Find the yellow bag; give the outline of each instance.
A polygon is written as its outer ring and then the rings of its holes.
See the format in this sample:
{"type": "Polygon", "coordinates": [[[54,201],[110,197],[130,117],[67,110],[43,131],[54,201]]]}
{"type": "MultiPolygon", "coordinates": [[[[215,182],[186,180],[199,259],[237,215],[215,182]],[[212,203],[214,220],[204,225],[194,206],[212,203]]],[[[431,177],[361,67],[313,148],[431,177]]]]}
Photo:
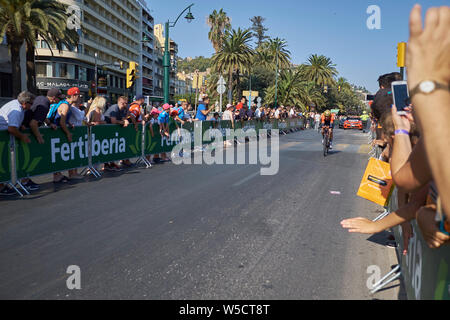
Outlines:
{"type": "Polygon", "coordinates": [[[390,168],[390,164],[386,162],[373,158],[371,158],[367,166],[360,185],[357,195],[368,200],[376,203],[382,206],[387,206],[389,202],[389,199],[393,190],[394,185],[391,174],[390,168]]]}

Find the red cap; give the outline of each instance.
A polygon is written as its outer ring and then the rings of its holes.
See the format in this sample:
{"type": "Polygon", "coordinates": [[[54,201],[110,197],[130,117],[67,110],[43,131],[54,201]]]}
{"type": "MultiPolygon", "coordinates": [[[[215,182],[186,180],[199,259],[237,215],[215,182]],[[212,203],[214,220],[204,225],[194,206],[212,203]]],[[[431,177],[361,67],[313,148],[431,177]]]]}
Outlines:
{"type": "Polygon", "coordinates": [[[170,114],[172,117],[177,116],[178,115],[178,111],[176,110],[172,110],[170,114]]]}
{"type": "Polygon", "coordinates": [[[170,105],[166,103],[166,104],[163,105],[163,109],[166,110],[170,109],[170,105]]]}
{"type": "Polygon", "coordinates": [[[80,91],[78,87],[73,87],[69,89],[67,93],[67,95],[71,96],[75,95],[79,95],[80,93],[80,91]]]}

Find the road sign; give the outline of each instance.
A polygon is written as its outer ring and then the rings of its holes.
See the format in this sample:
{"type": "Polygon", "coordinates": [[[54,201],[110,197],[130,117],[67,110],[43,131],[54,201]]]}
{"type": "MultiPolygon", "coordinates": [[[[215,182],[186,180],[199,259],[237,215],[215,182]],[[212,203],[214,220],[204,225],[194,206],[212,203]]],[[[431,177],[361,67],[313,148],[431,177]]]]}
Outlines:
{"type": "Polygon", "coordinates": [[[220,76],[220,78],[218,82],[216,83],[220,86],[223,85],[224,86],[226,84],[224,79],[223,76],[220,76]]]}
{"type": "Polygon", "coordinates": [[[218,85],[217,90],[218,93],[221,94],[225,93],[226,89],[225,85],[218,85]]]}
{"type": "MultiPolygon", "coordinates": [[[[251,95],[253,99],[253,97],[257,97],[259,96],[259,92],[257,91],[251,91],[251,95]]],[[[250,91],[243,91],[242,95],[245,97],[250,97],[250,91]]]]}

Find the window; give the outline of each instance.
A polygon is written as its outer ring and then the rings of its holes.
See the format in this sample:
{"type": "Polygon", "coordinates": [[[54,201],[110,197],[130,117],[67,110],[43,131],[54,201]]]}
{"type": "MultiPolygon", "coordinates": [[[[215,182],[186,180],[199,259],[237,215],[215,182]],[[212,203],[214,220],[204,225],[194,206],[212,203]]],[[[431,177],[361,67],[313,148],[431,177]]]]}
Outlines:
{"type": "Polygon", "coordinates": [[[83,67],[79,67],[79,77],[78,75],[79,80],[86,81],[87,81],[87,69],[83,67]]]}
{"type": "Polygon", "coordinates": [[[39,77],[47,77],[47,63],[37,62],[36,63],[36,76],[39,77]]]}
{"type": "Polygon", "coordinates": [[[75,65],[71,64],[68,64],[67,67],[67,78],[70,79],[76,79],[75,74],[75,65]]]}

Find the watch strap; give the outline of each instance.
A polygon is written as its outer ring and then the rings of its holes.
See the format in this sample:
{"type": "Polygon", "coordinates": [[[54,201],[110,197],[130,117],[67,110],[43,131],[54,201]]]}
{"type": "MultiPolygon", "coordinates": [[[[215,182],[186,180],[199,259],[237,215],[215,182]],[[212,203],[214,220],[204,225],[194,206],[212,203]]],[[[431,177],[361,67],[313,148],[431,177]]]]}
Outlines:
{"type": "MultiPolygon", "coordinates": [[[[446,90],[450,91],[450,86],[435,81],[431,81],[434,83],[435,87],[435,89],[434,90],[430,92],[431,93],[437,90],[446,90]]],[[[428,94],[428,93],[422,92],[420,88],[421,84],[425,81],[422,81],[418,83],[415,88],[413,88],[410,92],[410,98],[411,98],[418,93],[421,93],[428,94]]]]}

